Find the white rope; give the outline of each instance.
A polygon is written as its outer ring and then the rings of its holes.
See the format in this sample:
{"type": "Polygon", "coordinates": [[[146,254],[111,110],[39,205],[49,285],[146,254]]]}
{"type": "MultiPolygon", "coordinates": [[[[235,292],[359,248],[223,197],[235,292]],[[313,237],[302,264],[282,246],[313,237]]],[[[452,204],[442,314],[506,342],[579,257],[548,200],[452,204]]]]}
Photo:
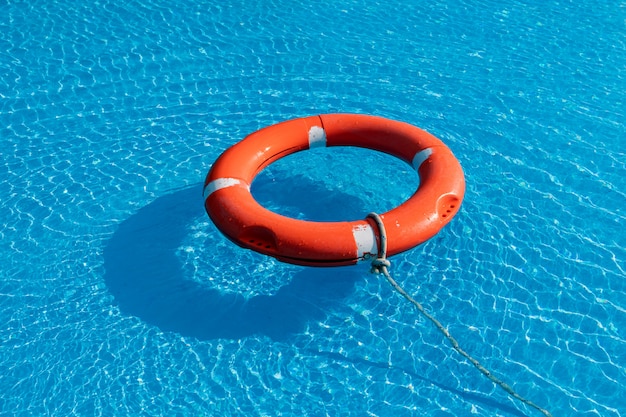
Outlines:
{"type": "Polygon", "coordinates": [[[441,323],[433,316],[425,310],[423,306],[409,295],[391,276],[388,271],[391,262],[386,258],[387,246],[387,241],[386,232],[382,220],[378,214],[374,213],[369,213],[367,217],[373,219],[378,228],[379,235],[380,247],[377,258],[372,261],[372,272],[379,274],[382,273],[395,290],[416,307],[420,313],[430,321],[449,341],[452,345],[453,349],[469,361],[485,376],[505,391],[514,398],[537,410],[547,417],[552,417],[550,412],[518,394],[506,383],[494,375],[477,360],[462,349],[457,341],[441,323]]]}

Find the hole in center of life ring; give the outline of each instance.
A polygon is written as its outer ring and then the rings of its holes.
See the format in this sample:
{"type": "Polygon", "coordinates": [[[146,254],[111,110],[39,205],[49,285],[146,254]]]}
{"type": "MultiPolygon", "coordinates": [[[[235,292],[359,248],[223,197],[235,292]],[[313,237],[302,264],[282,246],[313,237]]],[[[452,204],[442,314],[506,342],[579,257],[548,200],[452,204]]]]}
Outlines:
{"type": "Polygon", "coordinates": [[[333,221],[352,221],[365,218],[369,212],[385,213],[400,205],[411,197],[419,186],[419,177],[411,165],[391,155],[368,149],[353,147],[331,147],[329,148],[316,148],[296,153],[283,158],[270,165],[257,175],[251,186],[252,196],[266,209],[285,216],[302,220],[326,222],[333,221]]]}

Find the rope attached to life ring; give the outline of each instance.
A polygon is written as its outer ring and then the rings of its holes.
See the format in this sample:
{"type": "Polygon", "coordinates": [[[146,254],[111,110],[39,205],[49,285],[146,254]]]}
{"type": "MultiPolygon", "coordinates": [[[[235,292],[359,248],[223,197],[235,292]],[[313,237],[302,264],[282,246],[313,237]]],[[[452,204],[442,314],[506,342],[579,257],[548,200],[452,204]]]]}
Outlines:
{"type": "Polygon", "coordinates": [[[372,262],[372,272],[378,274],[383,274],[394,289],[417,308],[419,312],[431,322],[448,340],[452,345],[453,349],[470,362],[485,376],[494,383],[499,386],[511,396],[527,405],[536,409],[547,417],[552,417],[550,412],[531,401],[520,395],[515,391],[506,383],[494,375],[487,369],[476,359],[462,349],[457,341],[441,323],[433,316],[425,310],[423,306],[408,294],[391,276],[388,270],[390,266],[390,261],[386,258],[387,244],[387,238],[384,225],[379,215],[375,213],[370,213],[366,216],[371,219],[376,223],[378,230],[378,235],[380,244],[377,256],[372,262]]]}

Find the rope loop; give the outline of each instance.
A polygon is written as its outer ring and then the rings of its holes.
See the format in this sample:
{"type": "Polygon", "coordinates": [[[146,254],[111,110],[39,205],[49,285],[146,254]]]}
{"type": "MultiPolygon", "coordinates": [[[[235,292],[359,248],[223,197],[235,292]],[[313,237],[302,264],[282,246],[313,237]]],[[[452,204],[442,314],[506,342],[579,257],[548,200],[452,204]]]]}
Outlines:
{"type": "Polygon", "coordinates": [[[385,227],[380,216],[374,212],[370,212],[366,218],[371,218],[377,226],[378,232],[378,252],[377,257],[372,260],[371,265],[371,272],[378,274],[385,273],[390,266],[390,262],[387,258],[387,237],[385,227]]]}

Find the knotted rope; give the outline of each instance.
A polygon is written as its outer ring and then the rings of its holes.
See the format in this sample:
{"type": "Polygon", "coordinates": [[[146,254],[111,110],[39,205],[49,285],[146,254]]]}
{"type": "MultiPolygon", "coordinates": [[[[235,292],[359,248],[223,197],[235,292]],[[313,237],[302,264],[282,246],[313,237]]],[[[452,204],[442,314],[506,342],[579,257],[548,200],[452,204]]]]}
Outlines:
{"type": "Polygon", "coordinates": [[[394,289],[415,306],[419,312],[431,322],[448,340],[452,345],[453,349],[470,362],[485,376],[505,391],[514,398],[537,410],[547,417],[552,417],[550,412],[531,401],[521,396],[502,380],[495,376],[476,359],[463,350],[457,341],[441,323],[433,316],[425,310],[423,306],[408,294],[391,276],[388,270],[390,263],[387,257],[387,238],[384,225],[379,215],[375,213],[370,213],[366,216],[373,220],[378,228],[379,248],[377,256],[372,262],[372,272],[378,274],[383,274],[394,289]]]}

